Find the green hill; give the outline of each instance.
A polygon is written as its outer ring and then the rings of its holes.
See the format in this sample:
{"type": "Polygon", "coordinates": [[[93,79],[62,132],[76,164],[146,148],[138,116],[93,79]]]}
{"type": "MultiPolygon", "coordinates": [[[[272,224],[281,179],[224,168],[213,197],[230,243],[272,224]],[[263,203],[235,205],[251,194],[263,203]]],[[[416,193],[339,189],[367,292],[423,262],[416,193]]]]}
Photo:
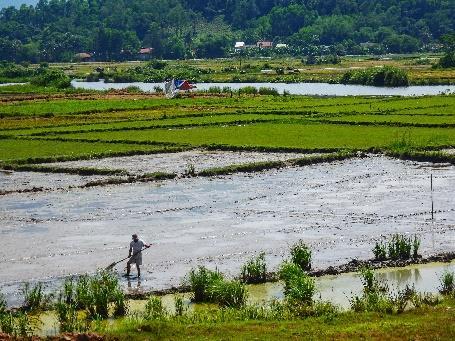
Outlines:
{"type": "Polygon", "coordinates": [[[285,52],[297,55],[318,54],[403,53],[438,49],[438,39],[444,34],[455,31],[455,1],[451,0],[207,0],[40,0],[35,8],[24,7],[20,9],[4,8],[0,11],[0,60],[29,61],[51,61],[70,60],[76,52],[94,52],[94,58],[101,60],[134,58],[140,47],[152,47],[154,56],[174,59],[189,57],[222,57],[232,52],[234,41],[243,41],[252,46],[261,40],[287,44],[289,48],[285,52]]]}

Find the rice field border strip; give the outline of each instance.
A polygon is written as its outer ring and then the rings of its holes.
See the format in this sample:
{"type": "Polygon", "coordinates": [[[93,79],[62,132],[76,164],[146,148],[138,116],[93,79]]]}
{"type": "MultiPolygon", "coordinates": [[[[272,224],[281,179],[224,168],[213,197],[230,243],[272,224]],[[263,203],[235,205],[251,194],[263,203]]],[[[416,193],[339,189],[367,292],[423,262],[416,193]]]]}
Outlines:
{"type": "Polygon", "coordinates": [[[112,152],[96,153],[77,155],[66,155],[50,157],[40,157],[3,161],[0,166],[9,164],[22,165],[33,164],[50,163],[71,161],[75,161],[97,159],[109,158],[114,157],[119,157],[139,155],[147,155],[167,153],[175,153],[190,150],[195,148],[191,147],[175,146],[177,147],[164,148],[160,149],[142,150],[114,151],[112,152]]]}
{"type": "Polygon", "coordinates": [[[82,185],[73,186],[53,188],[37,187],[15,190],[0,190],[0,196],[4,196],[12,194],[31,193],[43,192],[60,191],[67,191],[73,189],[82,189],[95,187],[99,187],[111,185],[117,185],[134,183],[141,182],[145,183],[148,182],[167,180],[173,179],[177,177],[177,173],[154,172],[156,173],[148,173],[141,175],[124,177],[110,178],[100,180],[90,181],[82,185]]]}
{"type": "Polygon", "coordinates": [[[380,126],[403,127],[408,127],[429,128],[455,128],[455,123],[423,123],[401,122],[379,121],[342,121],[326,119],[315,119],[311,122],[317,122],[325,124],[340,125],[365,126],[380,126]]]}
{"type": "MultiPolygon", "coordinates": [[[[77,130],[57,131],[45,131],[37,133],[30,134],[26,136],[42,136],[55,135],[80,134],[87,134],[101,132],[131,131],[151,130],[158,129],[180,129],[197,127],[226,126],[235,126],[241,124],[250,124],[265,123],[277,121],[281,120],[281,118],[277,118],[275,119],[258,119],[238,120],[221,122],[191,123],[166,124],[162,125],[152,125],[137,127],[100,128],[98,129],[77,130]]],[[[24,136],[23,134],[18,136],[24,136]]]]}
{"type": "Polygon", "coordinates": [[[236,173],[246,173],[259,172],[264,170],[286,168],[284,167],[300,166],[304,166],[321,163],[325,163],[344,160],[357,156],[356,152],[338,152],[338,153],[314,156],[309,156],[300,158],[290,159],[282,161],[269,161],[257,162],[242,164],[236,164],[223,167],[216,167],[207,169],[196,173],[196,176],[209,177],[211,176],[228,175],[236,173]]]}
{"type": "Polygon", "coordinates": [[[7,163],[0,166],[3,170],[6,170],[20,172],[29,172],[52,173],[62,173],[79,175],[83,176],[104,175],[131,176],[126,170],[120,169],[95,168],[91,167],[69,167],[46,165],[47,166],[32,164],[23,164],[7,163]]]}

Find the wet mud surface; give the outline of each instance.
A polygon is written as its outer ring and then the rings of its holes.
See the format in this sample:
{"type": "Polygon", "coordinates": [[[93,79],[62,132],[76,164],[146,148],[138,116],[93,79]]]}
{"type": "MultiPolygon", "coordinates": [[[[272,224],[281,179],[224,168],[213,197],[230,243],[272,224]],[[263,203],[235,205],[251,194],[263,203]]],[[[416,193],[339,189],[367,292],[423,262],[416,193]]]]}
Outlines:
{"type": "MultiPolygon", "coordinates": [[[[6,192],[19,191],[35,191],[48,190],[65,189],[71,186],[77,187],[78,186],[82,186],[91,181],[99,181],[107,178],[104,176],[83,176],[70,174],[54,173],[22,172],[0,170],[0,195],[6,192]]],[[[108,176],[112,178],[114,176],[108,176]]]]}
{"type": "MultiPolygon", "coordinates": [[[[24,281],[46,280],[52,288],[63,276],[94,271],[126,256],[130,235],[136,232],[153,245],[143,256],[143,275],[141,281],[130,281],[130,291],[158,290],[180,285],[182,278],[192,266],[203,265],[217,269],[231,276],[238,275],[241,266],[247,258],[264,251],[270,270],[274,270],[281,261],[288,256],[289,245],[302,238],[312,247],[314,268],[324,268],[348,263],[352,258],[369,259],[375,242],[389,237],[395,233],[418,234],[422,239],[421,253],[425,255],[455,250],[455,198],[453,194],[455,183],[455,166],[434,167],[430,164],[402,161],[379,156],[294,168],[288,168],[252,174],[239,174],[214,178],[187,178],[148,183],[140,183],[70,190],[66,191],[12,194],[0,197],[0,237],[2,241],[0,252],[0,289],[7,295],[10,303],[19,300],[13,294],[24,281]],[[433,174],[435,219],[431,222],[430,174],[433,174]]],[[[124,269],[120,264],[116,269],[120,272],[124,269]]]]}
{"type": "Polygon", "coordinates": [[[183,174],[191,167],[197,172],[211,168],[219,167],[223,167],[234,164],[241,164],[266,161],[283,161],[308,155],[314,156],[319,154],[279,153],[243,152],[195,150],[167,154],[137,155],[137,156],[118,157],[99,159],[52,163],[45,165],[52,166],[58,166],[72,168],[86,167],[116,169],[121,169],[127,171],[128,173],[138,175],[146,173],[161,172],[183,174]]]}

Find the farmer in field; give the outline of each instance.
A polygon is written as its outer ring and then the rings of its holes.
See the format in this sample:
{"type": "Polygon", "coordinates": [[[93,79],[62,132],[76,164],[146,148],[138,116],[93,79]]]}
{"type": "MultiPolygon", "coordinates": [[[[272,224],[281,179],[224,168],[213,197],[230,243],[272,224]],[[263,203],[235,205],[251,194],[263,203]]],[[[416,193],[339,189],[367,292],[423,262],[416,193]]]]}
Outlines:
{"type": "Polygon", "coordinates": [[[139,239],[137,234],[133,234],[132,236],[132,240],[130,243],[129,253],[128,257],[130,257],[130,258],[127,263],[127,271],[126,276],[130,276],[131,264],[135,263],[136,264],[137,272],[138,277],[140,277],[140,265],[142,265],[142,251],[144,247],[149,249],[150,245],[145,243],[143,240],[139,239]]]}

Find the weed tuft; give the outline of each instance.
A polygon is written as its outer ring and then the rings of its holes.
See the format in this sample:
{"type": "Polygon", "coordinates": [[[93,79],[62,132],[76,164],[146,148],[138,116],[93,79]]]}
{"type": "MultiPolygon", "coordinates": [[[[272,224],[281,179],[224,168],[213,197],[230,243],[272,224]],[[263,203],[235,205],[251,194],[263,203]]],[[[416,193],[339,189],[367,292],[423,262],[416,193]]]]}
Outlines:
{"type": "Polygon", "coordinates": [[[241,273],[241,278],[242,282],[251,284],[264,283],[266,282],[266,270],[265,253],[261,252],[260,255],[255,258],[248,260],[246,264],[242,266],[241,273]]]}
{"type": "Polygon", "coordinates": [[[303,240],[299,240],[298,242],[294,244],[291,248],[291,259],[293,263],[299,266],[302,270],[307,271],[311,270],[311,263],[312,253],[308,246],[305,244],[303,240]]]}

